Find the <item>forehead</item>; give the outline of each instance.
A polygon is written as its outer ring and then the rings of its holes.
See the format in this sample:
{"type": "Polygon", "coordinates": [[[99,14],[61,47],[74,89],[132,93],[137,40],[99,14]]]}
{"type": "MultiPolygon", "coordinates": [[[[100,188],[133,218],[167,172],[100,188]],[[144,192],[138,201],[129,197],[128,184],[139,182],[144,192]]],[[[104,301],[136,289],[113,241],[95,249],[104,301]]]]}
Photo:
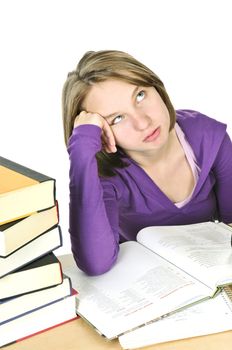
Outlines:
{"type": "Polygon", "coordinates": [[[110,79],[102,82],[96,83],[91,87],[83,103],[85,110],[92,112],[96,112],[103,115],[107,115],[122,108],[124,104],[129,102],[132,94],[136,86],[132,84],[119,80],[114,79],[110,79]]]}

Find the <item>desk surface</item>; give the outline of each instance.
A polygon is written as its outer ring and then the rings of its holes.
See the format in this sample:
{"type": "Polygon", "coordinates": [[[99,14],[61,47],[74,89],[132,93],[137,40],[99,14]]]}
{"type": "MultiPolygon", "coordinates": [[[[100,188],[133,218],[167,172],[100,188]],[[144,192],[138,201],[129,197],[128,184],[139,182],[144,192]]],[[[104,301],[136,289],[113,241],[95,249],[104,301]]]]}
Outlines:
{"type": "MultiPolygon", "coordinates": [[[[17,343],[2,348],[0,349],[13,350],[90,350],[118,350],[122,349],[118,341],[117,340],[111,341],[107,341],[102,337],[87,324],[80,318],[29,338],[17,343]]],[[[220,350],[231,350],[232,345],[232,331],[226,332],[201,337],[197,337],[150,346],[142,349],[151,350],[220,350]]],[[[64,265],[69,260],[67,256],[58,257],[64,265]]]]}
{"type": "MultiPolygon", "coordinates": [[[[15,344],[1,348],[7,350],[120,350],[121,346],[117,340],[108,342],[99,335],[82,320],[78,319],[34,336],[15,344]]],[[[147,350],[222,350],[231,350],[232,338],[232,331],[208,336],[191,338],[177,341],[159,344],[143,348],[147,350]]]]}

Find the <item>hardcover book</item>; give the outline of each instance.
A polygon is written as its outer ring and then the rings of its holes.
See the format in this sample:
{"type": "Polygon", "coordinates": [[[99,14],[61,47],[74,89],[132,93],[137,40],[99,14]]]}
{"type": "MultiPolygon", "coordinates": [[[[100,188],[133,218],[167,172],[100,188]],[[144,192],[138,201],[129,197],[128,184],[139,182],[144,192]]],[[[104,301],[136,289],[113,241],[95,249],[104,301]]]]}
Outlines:
{"type": "Polygon", "coordinates": [[[58,326],[66,322],[76,319],[77,317],[75,310],[75,297],[76,293],[73,289],[72,295],[63,298],[51,304],[28,313],[9,322],[0,325],[0,346],[2,346],[21,341],[38,333],[44,331],[49,331],[50,328],[58,326]]]}
{"type": "Polygon", "coordinates": [[[0,279],[0,300],[14,296],[24,294],[33,291],[53,286],[62,283],[63,278],[61,265],[59,261],[52,251],[51,252],[36,260],[11,273],[0,279]]]}
{"type": "Polygon", "coordinates": [[[47,176],[28,168],[0,156],[0,225],[10,221],[13,221],[31,214],[38,211],[49,208],[55,205],[55,180],[47,176]]]}
{"type": "Polygon", "coordinates": [[[51,229],[17,250],[13,253],[6,257],[2,258],[0,256],[0,279],[12,272],[17,270],[22,267],[58,248],[62,245],[62,239],[61,230],[59,226],[55,226],[57,227],[51,229]]]}
{"type": "Polygon", "coordinates": [[[15,221],[0,225],[0,257],[5,257],[9,255],[15,251],[28,243],[47,231],[58,224],[58,206],[53,207],[36,213],[24,218],[15,221]]]}
{"type": "Polygon", "coordinates": [[[71,287],[71,281],[68,277],[64,275],[63,277],[63,281],[61,284],[51,287],[31,292],[30,293],[6,299],[0,301],[0,326],[5,323],[10,321],[18,317],[20,317],[30,312],[46,306],[67,296],[71,295],[72,290],[71,287]]]}

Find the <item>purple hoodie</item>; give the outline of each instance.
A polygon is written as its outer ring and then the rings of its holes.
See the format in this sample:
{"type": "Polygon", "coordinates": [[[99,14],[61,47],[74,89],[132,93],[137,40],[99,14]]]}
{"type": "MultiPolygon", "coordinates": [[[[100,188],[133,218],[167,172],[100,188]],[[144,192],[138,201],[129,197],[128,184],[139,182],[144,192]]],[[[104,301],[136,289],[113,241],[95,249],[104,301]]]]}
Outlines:
{"type": "Polygon", "coordinates": [[[226,125],[197,112],[189,110],[177,110],[177,122],[181,128],[195,155],[197,163],[201,170],[197,184],[190,201],[179,209],[156,185],[143,169],[132,160],[127,158],[128,167],[121,169],[117,169],[117,175],[112,177],[99,178],[97,168],[96,153],[101,150],[101,129],[94,125],[82,125],[75,128],[69,141],[68,151],[70,156],[70,231],[72,251],[78,267],[91,276],[101,274],[109,270],[116,261],[119,248],[119,242],[130,240],[136,240],[136,236],[139,230],[147,226],[164,225],[174,225],[189,224],[217,219],[226,223],[232,223],[232,146],[231,141],[226,131],[226,125]]]}

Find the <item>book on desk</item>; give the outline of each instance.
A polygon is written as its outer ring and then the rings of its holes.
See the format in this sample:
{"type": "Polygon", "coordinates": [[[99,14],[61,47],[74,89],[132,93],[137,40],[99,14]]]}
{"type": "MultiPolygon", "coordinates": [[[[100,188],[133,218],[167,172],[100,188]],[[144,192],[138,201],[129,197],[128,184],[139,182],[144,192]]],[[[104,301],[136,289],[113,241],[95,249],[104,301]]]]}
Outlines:
{"type": "Polygon", "coordinates": [[[13,319],[0,325],[0,346],[7,345],[12,343],[21,341],[27,338],[48,330],[54,327],[59,326],[65,323],[77,318],[75,311],[75,297],[76,291],[72,288],[72,294],[61,298],[36,309],[13,319]]]}
{"type": "Polygon", "coordinates": [[[54,179],[0,156],[0,269],[0,346],[10,343],[70,320],[77,317],[75,310],[75,292],[72,288],[70,279],[63,274],[62,267],[53,250],[62,246],[62,233],[59,224],[59,212],[54,179]]]}
{"type": "Polygon", "coordinates": [[[122,349],[134,349],[156,344],[178,340],[208,335],[232,330],[232,291],[231,287],[227,286],[220,291],[215,297],[191,306],[164,318],[156,322],[150,322],[145,326],[124,334],[118,338],[122,349]]]}
{"type": "Polygon", "coordinates": [[[126,242],[121,244],[117,262],[110,271],[100,276],[87,276],[73,264],[65,268],[64,272],[71,277],[74,288],[78,290],[77,303],[77,313],[93,326],[97,331],[108,339],[112,339],[142,328],[148,324],[162,319],[167,316],[204,301],[209,300],[219,294],[224,286],[232,283],[232,269],[231,228],[221,223],[209,222],[183,226],[150,227],[142,230],[137,237],[137,242],[126,242]]]}

